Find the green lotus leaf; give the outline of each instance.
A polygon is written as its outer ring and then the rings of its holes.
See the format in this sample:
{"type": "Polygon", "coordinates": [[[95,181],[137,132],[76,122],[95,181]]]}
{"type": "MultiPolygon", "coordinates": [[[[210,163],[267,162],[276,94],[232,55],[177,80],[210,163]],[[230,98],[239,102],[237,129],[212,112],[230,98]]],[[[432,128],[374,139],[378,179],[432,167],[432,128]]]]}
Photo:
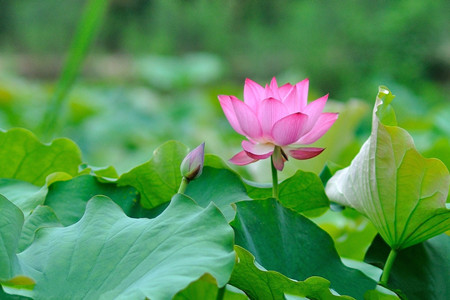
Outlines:
{"type": "Polygon", "coordinates": [[[236,203],[236,219],[230,224],[235,231],[236,239],[236,244],[251,252],[259,265],[268,270],[279,272],[289,278],[302,281],[312,276],[323,277],[331,282],[331,288],[342,295],[348,295],[361,300],[366,290],[375,288],[376,282],[357,270],[345,266],[337,253],[331,238],[327,233],[310,220],[302,215],[283,206],[273,198],[262,200],[244,201],[236,203]]]}
{"type": "Polygon", "coordinates": [[[119,178],[119,176],[116,170],[113,166],[99,167],[91,166],[86,164],[83,164],[79,167],[82,169],[79,173],[79,175],[85,175],[89,174],[93,176],[96,176],[103,181],[107,182],[112,181],[119,178]]]}
{"type": "MultiPolygon", "coordinates": [[[[330,204],[328,199],[324,191],[324,187],[320,178],[315,173],[298,170],[294,175],[282,181],[279,185],[279,201],[286,207],[298,212],[305,213],[313,213],[313,215],[318,215],[326,211],[330,204]]],[[[249,196],[255,199],[264,199],[272,197],[272,184],[260,184],[249,181],[245,181],[249,196]]]]}
{"type": "Polygon", "coordinates": [[[57,172],[64,172],[74,176],[78,173],[78,167],[81,163],[81,156],[80,151],[77,145],[69,139],[61,138],[53,140],[51,144],[44,144],[39,141],[34,134],[27,130],[19,128],[15,128],[7,131],[0,131],[0,145],[2,145],[0,149],[0,178],[6,178],[17,179],[29,182],[38,186],[44,185],[47,176],[52,173],[57,172]]]}
{"type": "Polygon", "coordinates": [[[386,87],[380,87],[374,109],[371,135],[352,162],[350,166],[337,172],[327,183],[326,191],[330,199],[343,205],[352,207],[369,218],[383,238],[393,249],[402,249],[421,242],[450,229],[450,210],[446,208],[445,203],[449,189],[450,179],[449,171],[440,160],[424,158],[416,150],[411,136],[402,128],[395,126],[395,116],[389,104],[394,97],[386,87]]]}
{"type": "MultiPolygon", "coordinates": [[[[407,299],[412,300],[420,300],[424,299],[431,300],[445,300],[450,299],[449,270],[450,270],[450,237],[445,234],[441,234],[430,239],[424,242],[399,251],[392,267],[388,282],[389,286],[395,291],[399,290],[406,295],[407,299]]],[[[380,236],[377,236],[367,252],[365,259],[366,262],[383,267],[390,250],[390,248],[383,240],[380,236]]]]}
{"type": "Polygon", "coordinates": [[[89,175],[81,175],[66,181],[61,181],[55,182],[49,186],[47,195],[44,204],[51,207],[60,221],[65,226],[70,225],[81,219],[85,211],[88,200],[97,195],[104,195],[110,198],[123,209],[126,214],[130,216],[137,202],[138,194],[135,188],[128,186],[122,186],[118,187],[116,183],[99,182],[99,178],[89,175]]]}
{"type": "Polygon", "coordinates": [[[0,195],[0,284],[8,281],[19,274],[21,270],[17,259],[16,252],[22,227],[24,220],[23,214],[20,209],[2,195],[0,195]]]}
{"type": "MultiPolygon", "coordinates": [[[[0,258],[3,263],[16,257],[22,269],[22,274],[33,278],[36,284],[30,296],[35,299],[171,299],[175,294],[206,273],[210,274],[216,279],[219,286],[224,286],[228,281],[233,268],[235,256],[233,249],[233,232],[219,210],[213,204],[203,210],[186,196],[176,194],[167,209],[155,219],[133,219],[126,216],[117,204],[105,196],[96,196],[88,202],[85,214],[80,221],[67,227],[40,228],[32,244],[22,252],[16,255],[14,251],[17,241],[6,244],[11,251],[0,250],[0,258]]],[[[16,232],[7,236],[12,239],[19,235],[15,227],[16,232]]],[[[2,268],[0,272],[6,272],[6,276],[11,273],[2,268]]],[[[7,232],[0,227],[2,235],[7,232]]],[[[16,215],[21,214],[20,210],[16,210],[16,215]]]]}
{"type": "Polygon", "coordinates": [[[162,145],[154,151],[153,156],[149,161],[120,176],[118,182],[119,186],[128,185],[135,187],[139,192],[141,196],[141,205],[145,208],[149,209],[170,201],[171,198],[178,190],[181,180],[180,166],[182,161],[188,152],[188,148],[181,143],[174,141],[169,141],[162,145]]]}
{"type": "Polygon", "coordinates": [[[397,300],[402,299],[397,296],[397,295],[389,293],[391,291],[387,291],[383,290],[384,291],[376,290],[370,290],[365,293],[364,298],[366,300],[397,300]]]}
{"type": "Polygon", "coordinates": [[[32,278],[23,275],[22,267],[21,266],[16,253],[19,242],[20,234],[24,220],[24,216],[20,209],[7,199],[0,194],[0,299],[10,300],[15,299],[28,299],[21,296],[11,295],[3,291],[11,287],[13,287],[18,290],[24,291],[24,293],[30,292],[33,287],[35,282],[32,278]]]}
{"type": "Polygon", "coordinates": [[[230,280],[230,284],[242,290],[252,299],[264,299],[283,300],[285,294],[326,300],[339,299],[353,299],[353,297],[333,295],[330,290],[330,282],[323,278],[315,276],[302,281],[297,281],[289,278],[275,271],[268,271],[263,269],[255,264],[255,257],[249,252],[240,246],[235,246],[235,250],[237,254],[237,262],[230,280]]]}
{"type": "Polygon", "coordinates": [[[18,244],[18,252],[25,250],[32,242],[35,236],[35,234],[40,228],[53,227],[57,227],[62,226],[54,211],[48,206],[40,205],[34,209],[30,215],[26,217],[23,225],[22,230],[18,244]]]}
{"type": "MultiPolygon", "coordinates": [[[[215,280],[210,274],[206,274],[196,281],[191,283],[187,288],[181,291],[174,296],[173,300],[196,300],[203,299],[201,300],[214,299],[218,299],[220,291],[215,280]]],[[[238,293],[231,291],[227,288],[223,292],[223,300],[246,300],[249,298],[244,294],[242,292],[238,293]]]]}
{"type": "Polygon", "coordinates": [[[0,299],[5,300],[31,300],[31,298],[23,296],[18,295],[14,295],[8,294],[5,292],[3,290],[2,286],[0,286],[0,299]]]}
{"type": "Polygon", "coordinates": [[[0,194],[4,196],[15,205],[20,208],[25,216],[29,215],[33,209],[39,205],[43,204],[47,193],[47,186],[40,187],[25,181],[16,179],[4,178],[0,178],[0,194]]]}
{"type": "Polygon", "coordinates": [[[235,212],[231,205],[231,204],[236,202],[250,199],[246,192],[245,186],[239,176],[231,170],[225,169],[218,169],[210,167],[204,167],[202,175],[188,184],[186,194],[194,199],[200,206],[205,207],[209,205],[212,200],[222,212],[228,221],[234,220],[235,212]]]}

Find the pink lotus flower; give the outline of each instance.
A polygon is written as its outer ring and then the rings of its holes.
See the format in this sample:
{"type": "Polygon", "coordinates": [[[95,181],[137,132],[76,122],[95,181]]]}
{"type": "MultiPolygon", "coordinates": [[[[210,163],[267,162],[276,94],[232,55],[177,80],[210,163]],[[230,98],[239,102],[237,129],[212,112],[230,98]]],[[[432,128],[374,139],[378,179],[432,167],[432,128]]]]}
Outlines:
{"type": "Polygon", "coordinates": [[[325,148],[302,147],[300,146],[312,144],[325,134],[338,118],[338,113],[322,113],[327,100],[328,94],[308,104],[307,99],[309,83],[308,78],[294,85],[288,84],[279,87],[274,77],[270,84],[264,88],[250,79],[246,79],[244,89],[244,103],[234,96],[220,95],[218,97],[224,113],[234,130],[248,139],[241,142],[243,150],[229,160],[236,165],[246,165],[272,156],[274,166],[279,170],[283,170],[284,162],[288,160],[288,156],[301,160],[313,158],[321,153],[325,148]]]}

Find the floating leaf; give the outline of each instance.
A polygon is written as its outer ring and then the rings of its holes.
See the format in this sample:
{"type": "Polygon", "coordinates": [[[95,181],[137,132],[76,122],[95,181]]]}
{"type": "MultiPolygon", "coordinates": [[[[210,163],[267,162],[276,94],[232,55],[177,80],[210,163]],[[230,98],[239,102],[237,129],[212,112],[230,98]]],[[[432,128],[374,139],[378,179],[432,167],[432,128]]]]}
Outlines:
{"type": "Polygon", "coordinates": [[[395,124],[395,118],[389,103],[393,97],[389,90],[381,86],[374,109],[371,136],[362,147],[359,153],[354,159],[349,167],[337,172],[328,182],[326,191],[330,199],[344,205],[352,207],[368,217],[386,242],[394,249],[402,249],[421,242],[450,229],[450,210],[446,209],[445,204],[449,188],[450,180],[449,172],[443,163],[436,159],[428,159],[421,156],[415,148],[411,136],[404,130],[396,126],[390,126],[385,124],[395,124]]]}
{"type": "Polygon", "coordinates": [[[134,219],[127,217],[113,201],[103,196],[97,196],[88,202],[85,215],[79,222],[67,227],[42,228],[37,232],[34,242],[24,251],[16,255],[25,275],[35,278],[36,284],[31,296],[35,299],[65,299],[69,294],[85,299],[170,299],[178,292],[207,272],[215,277],[220,287],[228,282],[234,263],[233,232],[218,209],[212,205],[205,209],[200,208],[191,199],[177,193],[167,209],[155,219],[134,219]]]}
{"type": "Polygon", "coordinates": [[[25,250],[32,242],[34,238],[36,231],[41,228],[52,227],[57,227],[62,226],[60,222],[54,212],[50,207],[40,205],[25,219],[19,241],[18,246],[18,252],[25,250]]]}
{"type": "Polygon", "coordinates": [[[252,299],[264,299],[283,300],[285,294],[307,297],[314,299],[354,299],[347,296],[337,296],[332,294],[329,288],[330,282],[323,278],[315,276],[309,278],[304,281],[295,281],[277,272],[263,270],[255,265],[255,259],[253,255],[243,248],[236,246],[235,249],[238,257],[238,261],[233,272],[230,280],[230,284],[243,290],[252,299]]]}
{"type": "Polygon", "coordinates": [[[81,163],[81,156],[80,151],[77,145],[69,139],[61,138],[53,140],[51,144],[47,145],[39,142],[35,135],[24,129],[17,128],[6,131],[0,131],[0,164],[3,168],[0,168],[0,178],[8,178],[17,179],[29,182],[38,186],[44,185],[46,177],[50,174],[56,172],[64,172],[74,176],[78,173],[78,167],[81,163]]]}
{"type": "MultiPolygon", "coordinates": [[[[322,214],[329,206],[329,201],[324,191],[324,187],[319,177],[315,174],[311,172],[306,172],[299,170],[291,177],[286,179],[279,184],[279,201],[286,207],[298,212],[306,212],[317,211],[318,208],[322,214]]],[[[255,199],[264,199],[272,197],[272,185],[257,184],[252,182],[246,181],[249,196],[255,199]]]]}
{"type": "Polygon", "coordinates": [[[365,293],[364,298],[366,300],[395,300],[402,299],[397,296],[393,294],[388,294],[383,291],[377,290],[370,290],[365,293]]]}
{"type": "Polygon", "coordinates": [[[104,195],[109,197],[121,207],[126,214],[130,215],[137,201],[138,194],[135,188],[128,186],[118,187],[116,183],[102,183],[95,177],[88,175],[81,175],[70,180],[64,181],[59,181],[54,183],[49,186],[47,196],[45,200],[45,205],[50,206],[56,214],[61,223],[65,226],[72,224],[80,220],[84,213],[88,200],[97,195],[104,195]]]}
{"type": "MultiPolygon", "coordinates": [[[[409,300],[420,300],[424,299],[431,300],[445,300],[450,299],[449,270],[450,270],[450,237],[445,234],[441,234],[424,242],[403,250],[399,251],[392,267],[388,283],[391,288],[400,290],[407,296],[409,300]]],[[[365,261],[383,267],[390,250],[390,247],[378,235],[373,242],[366,255],[365,261]]]]}
{"type": "Polygon", "coordinates": [[[102,167],[98,167],[90,166],[86,164],[83,164],[79,167],[83,170],[79,172],[80,176],[82,174],[90,174],[98,177],[105,181],[109,181],[120,178],[116,170],[113,166],[102,167]]]}
{"type": "Polygon", "coordinates": [[[0,194],[0,268],[0,283],[3,283],[9,280],[15,276],[20,272],[20,267],[17,262],[16,251],[18,244],[24,218],[21,210],[0,194]]]}
{"type": "Polygon", "coordinates": [[[228,221],[230,221],[234,218],[235,212],[231,205],[233,203],[245,200],[250,200],[246,192],[246,190],[239,176],[235,173],[227,169],[218,169],[210,167],[204,167],[202,176],[191,182],[189,184],[186,191],[186,194],[192,197],[200,206],[204,207],[208,206],[210,202],[214,202],[222,212],[228,221]]]}
{"type": "Polygon", "coordinates": [[[18,295],[14,295],[8,294],[7,293],[3,291],[2,286],[0,286],[0,299],[5,300],[30,300],[31,298],[23,296],[18,295]]]}
{"type": "MultiPolygon", "coordinates": [[[[176,294],[173,300],[181,300],[216,299],[219,292],[216,281],[211,275],[206,274],[196,281],[191,283],[187,288],[183,290],[176,294]]],[[[223,300],[244,300],[248,299],[246,295],[242,293],[235,293],[227,289],[224,292],[223,300]]]]}
{"type": "Polygon", "coordinates": [[[330,236],[311,221],[302,215],[284,207],[273,199],[262,200],[246,201],[236,203],[237,211],[235,220],[231,224],[235,231],[236,237],[236,244],[250,251],[255,257],[257,262],[266,269],[279,272],[288,277],[297,280],[304,280],[312,276],[319,276],[325,278],[331,282],[331,288],[343,295],[349,295],[361,300],[366,290],[375,288],[376,282],[369,278],[359,271],[346,267],[340,260],[330,236]]]}
{"type": "Polygon", "coordinates": [[[3,290],[12,287],[27,292],[34,287],[34,280],[31,278],[23,275],[21,266],[16,254],[19,241],[20,234],[24,220],[23,214],[20,209],[7,199],[0,195],[0,299],[5,299],[9,300],[16,299],[27,299],[23,297],[6,294],[3,290]]]}
{"type": "Polygon", "coordinates": [[[128,185],[135,187],[139,192],[141,196],[141,205],[145,208],[152,208],[169,201],[173,195],[177,192],[181,181],[180,166],[182,161],[188,152],[188,148],[179,142],[171,141],[162,145],[154,151],[153,156],[149,161],[141,165],[122,175],[118,181],[119,186],[128,185]]]}
{"type": "Polygon", "coordinates": [[[47,187],[45,186],[41,188],[28,182],[16,179],[0,178],[0,194],[4,196],[15,205],[23,211],[24,215],[28,215],[33,209],[44,202],[47,191],[47,187]]]}

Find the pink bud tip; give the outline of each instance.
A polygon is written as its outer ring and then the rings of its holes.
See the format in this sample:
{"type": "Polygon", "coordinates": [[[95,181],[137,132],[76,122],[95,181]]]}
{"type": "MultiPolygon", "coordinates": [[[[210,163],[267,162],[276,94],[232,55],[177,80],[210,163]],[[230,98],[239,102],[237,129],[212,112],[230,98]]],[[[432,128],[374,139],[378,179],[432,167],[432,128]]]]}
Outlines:
{"type": "Polygon", "coordinates": [[[201,175],[203,169],[204,161],[204,153],[205,143],[203,143],[191,151],[184,159],[181,164],[180,169],[182,176],[189,180],[193,180],[201,175]]]}

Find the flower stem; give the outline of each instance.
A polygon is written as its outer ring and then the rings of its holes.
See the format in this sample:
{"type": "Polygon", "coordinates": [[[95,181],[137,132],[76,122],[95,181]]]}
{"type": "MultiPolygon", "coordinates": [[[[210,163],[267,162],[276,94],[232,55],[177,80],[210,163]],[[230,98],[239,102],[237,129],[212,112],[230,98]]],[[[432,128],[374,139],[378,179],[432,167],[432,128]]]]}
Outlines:
{"type": "Polygon", "coordinates": [[[272,180],[273,185],[272,194],[273,198],[277,199],[278,201],[278,175],[277,170],[274,165],[273,161],[273,157],[271,155],[271,162],[272,180]]]}
{"type": "Polygon", "coordinates": [[[397,251],[395,249],[391,249],[391,250],[385,264],[381,278],[379,284],[383,286],[387,286],[387,284],[391,269],[393,265],[393,263],[397,255],[397,251]]]}
{"type": "Polygon", "coordinates": [[[224,296],[226,289],[226,285],[218,289],[218,294],[217,292],[216,300],[221,300],[225,297],[224,296]]]}
{"type": "Polygon", "coordinates": [[[179,187],[178,192],[178,193],[183,194],[185,193],[187,186],[189,182],[189,181],[186,177],[182,177],[182,180],[179,187]]]}

